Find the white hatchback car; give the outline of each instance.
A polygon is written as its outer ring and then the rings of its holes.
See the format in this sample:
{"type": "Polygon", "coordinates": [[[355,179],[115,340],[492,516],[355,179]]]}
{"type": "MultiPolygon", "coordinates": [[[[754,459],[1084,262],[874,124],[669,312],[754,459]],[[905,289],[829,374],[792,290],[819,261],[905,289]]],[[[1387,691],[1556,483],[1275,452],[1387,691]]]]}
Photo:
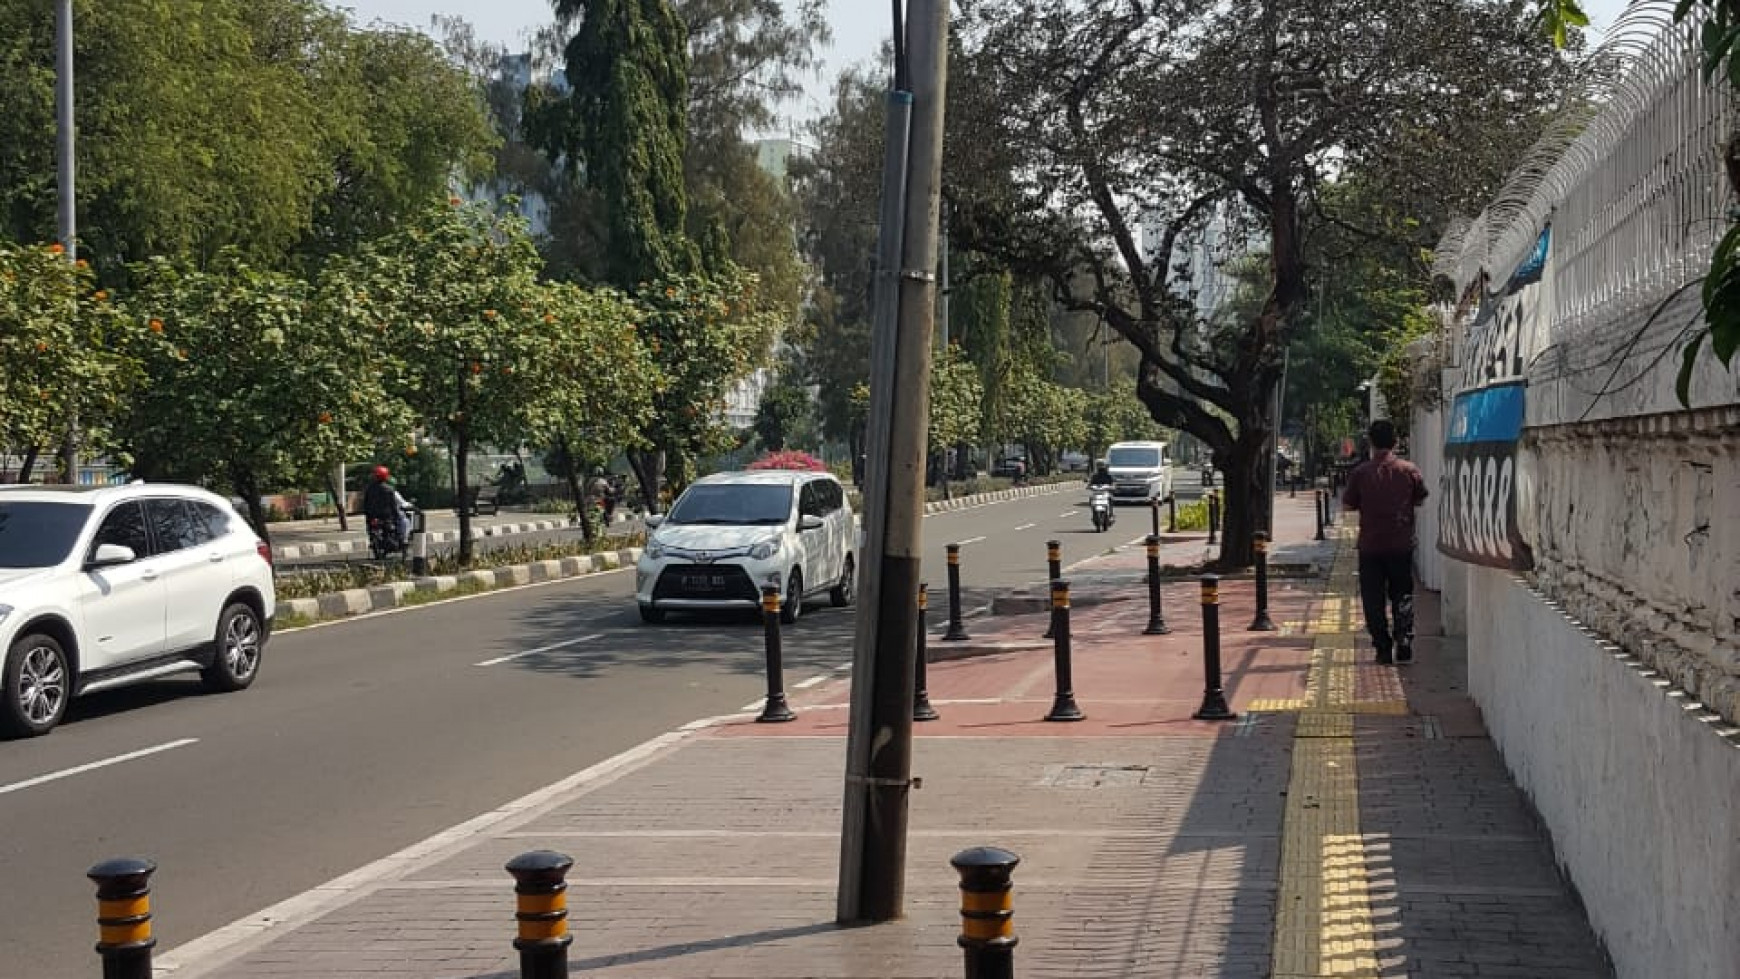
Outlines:
{"type": "Polygon", "coordinates": [[[91,489],[22,486],[0,488],[0,709],[0,736],[25,737],[45,734],[61,721],[73,696],[196,669],[210,689],[238,691],[255,681],[276,607],[270,552],[224,498],[196,487],[137,483],[91,489]]]}
{"type": "Polygon", "coordinates": [[[643,621],[660,622],[668,610],[697,611],[759,607],[761,586],[770,584],[781,588],[783,622],[795,622],[805,599],[825,592],[834,606],[843,607],[855,600],[857,528],[843,487],[831,474],[805,471],[767,470],[718,474],[698,480],[684,491],[666,516],[648,518],[648,541],[637,568],[636,598],[643,621]]]}

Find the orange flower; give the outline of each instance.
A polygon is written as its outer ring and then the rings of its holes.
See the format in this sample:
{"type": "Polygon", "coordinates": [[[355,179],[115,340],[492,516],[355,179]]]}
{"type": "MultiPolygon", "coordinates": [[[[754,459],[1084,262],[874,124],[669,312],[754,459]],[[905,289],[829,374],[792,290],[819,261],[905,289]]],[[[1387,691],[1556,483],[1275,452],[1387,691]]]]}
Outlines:
{"type": "Polygon", "coordinates": [[[673,287],[666,287],[665,294],[666,298],[675,298],[676,292],[673,287]]]}
{"type": "Polygon", "coordinates": [[[99,302],[105,302],[108,298],[108,293],[104,290],[97,290],[93,295],[94,299],[99,302]]]}
{"type": "Polygon", "coordinates": [[[90,267],[88,261],[84,259],[78,259],[75,263],[75,267],[80,270],[86,270],[90,267]]]}
{"type": "Polygon", "coordinates": [[[498,315],[496,310],[492,309],[484,309],[483,314],[484,318],[488,320],[494,320],[498,315]]]}
{"type": "Polygon", "coordinates": [[[46,352],[48,348],[48,344],[43,341],[37,341],[36,348],[37,352],[46,352]]]}
{"type": "Polygon", "coordinates": [[[450,196],[448,199],[448,203],[453,207],[459,207],[463,202],[461,198],[457,196],[450,196]]]}
{"type": "Polygon", "coordinates": [[[319,423],[323,425],[330,424],[332,421],[332,414],[324,411],[319,414],[319,423]]]}
{"type": "Polygon", "coordinates": [[[482,365],[477,362],[472,362],[470,366],[471,372],[474,375],[482,373],[483,369],[482,365]]]}
{"type": "Polygon", "coordinates": [[[65,247],[61,244],[57,242],[52,244],[48,247],[48,251],[52,254],[57,255],[65,254],[65,247]]]}
{"type": "Polygon", "coordinates": [[[159,334],[164,333],[164,323],[159,319],[153,318],[149,321],[148,326],[151,332],[159,334]]]}
{"type": "Polygon", "coordinates": [[[546,313],[543,318],[544,323],[549,324],[554,324],[556,317],[552,314],[546,313]]]}

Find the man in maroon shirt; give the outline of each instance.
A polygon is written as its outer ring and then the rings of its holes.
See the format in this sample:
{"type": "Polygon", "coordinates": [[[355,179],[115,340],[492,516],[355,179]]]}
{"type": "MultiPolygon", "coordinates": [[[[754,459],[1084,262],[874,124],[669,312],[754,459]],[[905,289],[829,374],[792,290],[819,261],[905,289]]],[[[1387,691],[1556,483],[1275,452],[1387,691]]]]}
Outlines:
{"type": "Polygon", "coordinates": [[[1394,424],[1385,418],[1372,423],[1368,433],[1373,455],[1349,475],[1343,501],[1346,508],[1360,512],[1358,543],[1358,577],[1366,622],[1381,664],[1411,662],[1413,637],[1413,557],[1415,545],[1415,510],[1428,496],[1421,473],[1412,463],[1395,457],[1396,433],[1394,424]],[[1386,600],[1393,609],[1393,630],[1386,616],[1386,600]]]}

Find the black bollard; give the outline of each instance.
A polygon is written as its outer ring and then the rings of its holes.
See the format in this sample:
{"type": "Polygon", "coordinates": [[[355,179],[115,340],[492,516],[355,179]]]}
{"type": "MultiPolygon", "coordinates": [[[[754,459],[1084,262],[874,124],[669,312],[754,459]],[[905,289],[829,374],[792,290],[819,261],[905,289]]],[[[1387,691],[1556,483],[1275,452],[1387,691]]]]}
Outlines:
{"type": "MultiPolygon", "coordinates": [[[[1060,541],[1050,539],[1047,543],[1047,581],[1053,581],[1061,578],[1061,560],[1060,541]]],[[[1053,638],[1053,631],[1054,621],[1053,617],[1048,617],[1046,630],[1042,638],[1049,639],[1053,638]]]]}
{"type": "Polygon", "coordinates": [[[1177,504],[1176,495],[1175,491],[1168,494],[1166,499],[1168,507],[1168,533],[1178,533],[1177,504]]]}
{"type": "Polygon", "coordinates": [[[1255,566],[1256,611],[1254,619],[1249,627],[1249,631],[1275,631],[1277,627],[1271,620],[1268,608],[1268,550],[1269,538],[1266,533],[1256,532],[1253,539],[1255,566]]]}
{"type": "Polygon", "coordinates": [[[962,930],[957,942],[964,949],[965,979],[1013,979],[1013,948],[1019,943],[1013,927],[1012,872],[1019,862],[1017,854],[994,847],[976,847],[957,853],[950,862],[960,875],[962,930]]]}
{"type": "Polygon", "coordinates": [[[1148,589],[1149,595],[1150,617],[1143,635],[1169,635],[1171,631],[1164,618],[1162,603],[1160,563],[1159,557],[1160,541],[1159,535],[1150,535],[1146,540],[1148,589]]]}
{"type": "Polygon", "coordinates": [[[929,721],[939,719],[939,715],[929,701],[927,686],[927,631],[926,616],[928,605],[928,588],[926,583],[922,582],[918,585],[915,669],[915,689],[913,715],[913,721],[929,721]]]}
{"type": "Polygon", "coordinates": [[[950,606],[949,619],[946,631],[942,637],[943,641],[963,641],[969,638],[962,621],[962,609],[960,593],[960,544],[950,542],[946,545],[947,559],[947,572],[950,606]]]}
{"type": "Polygon", "coordinates": [[[1151,532],[1154,536],[1158,536],[1161,532],[1160,527],[1160,511],[1162,500],[1160,497],[1155,497],[1150,500],[1151,518],[1151,532]]]}
{"type": "Polygon", "coordinates": [[[1219,497],[1217,491],[1211,491],[1207,496],[1208,544],[1212,545],[1216,543],[1220,517],[1219,506],[1219,497]]]}
{"type": "Polygon", "coordinates": [[[1326,539],[1324,514],[1325,506],[1325,493],[1321,490],[1315,490],[1314,495],[1314,502],[1316,522],[1316,529],[1315,540],[1322,541],[1326,539]]]}
{"type": "Polygon", "coordinates": [[[566,979],[569,975],[567,950],[572,941],[567,922],[566,876],[574,862],[569,855],[547,850],[524,852],[509,861],[505,869],[515,878],[517,936],[513,944],[520,954],[520,979],[566,979]]]}
{"type": "Polygon", "coordinates": [[[99,939],[95,949],[103,959],[103,979],[152,979],[152,950],[156,943],[153,936],[149,881],[157,866],[150,860],[131,858],[116,858],[99,863],[87,872],[87,877],[97,884],[99,939]]]}
{"type": "Polygon", "coordinates": [[[779,586],[769,584],[762,587],[762,606],[766,660],[767,692],[763,710],[756,720],[763,723],[790,722],[796,716],[789,706],[783,688],[783,661],[780,625],[781,595],[779,586]]]}
{"type": "Polygon", "coordinates": [[[1335,514],[1334,510],[1336,501],[1336,495],[1334,490],[1330,490],[1325,492],[1324,503],[1324,522],[1327,528],[1335,525],[1335,514]]]}
{"type": "Polygon", "coordinates": [[[1078,721],[1086,719],[1074,698],[1071,657],[1072,653],[1069,614],[1069,585],[1059,578],[1050,583],[1056,686],[1053,706],[1045,721],[1078,721]]]}
{"type": "Polygon", "coordinates": [[[1198,711],[1192,715],[1197,720],[1230,720],[1238,717],[1228,707],[1221,684],[1218,576],[1210,574],[1201,576],[1201,598],[1204,634],[1205,689],[1203,701],[1198,711]]]}

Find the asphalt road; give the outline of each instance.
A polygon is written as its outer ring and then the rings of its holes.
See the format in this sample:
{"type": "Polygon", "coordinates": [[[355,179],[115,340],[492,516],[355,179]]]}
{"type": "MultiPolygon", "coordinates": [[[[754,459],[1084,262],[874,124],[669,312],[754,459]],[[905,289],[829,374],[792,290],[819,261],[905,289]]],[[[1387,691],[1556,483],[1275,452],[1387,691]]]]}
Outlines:
{"type": "MultiPolygon", "coordinates": [[[[632,572],[625,571],[476,597],[278,635],[270,644],[259,683],[240,695],[204,695],[193,678],[164,681],[75,701],[69,721],[46,738],[0,744],[0,975],[78,979],[97,974],[94,891],[83,873],[100,859],[127,854],[155,859],[154,906],[160,949],[167,949],[471,818],[693,719],[740,710],[758,700],[763,688],[760,628],[754,618],[677,618],[657,628],[640,625],[632,601],[632,572]]],[[[1126,507],[1110,534],[1092,533],[1081,492],[1071,491],[929,516],[924,524],[926,573],[941,611],[945,543],[963,542],[963,578],[975,592],[1042,580],[1047,538],[1060,539],[1066,564],[1146,533],[1147,512],[1126,507]]],[[[813,606],[784,639],[788,685],[848,666],[853,612],[813,606]]]]}

